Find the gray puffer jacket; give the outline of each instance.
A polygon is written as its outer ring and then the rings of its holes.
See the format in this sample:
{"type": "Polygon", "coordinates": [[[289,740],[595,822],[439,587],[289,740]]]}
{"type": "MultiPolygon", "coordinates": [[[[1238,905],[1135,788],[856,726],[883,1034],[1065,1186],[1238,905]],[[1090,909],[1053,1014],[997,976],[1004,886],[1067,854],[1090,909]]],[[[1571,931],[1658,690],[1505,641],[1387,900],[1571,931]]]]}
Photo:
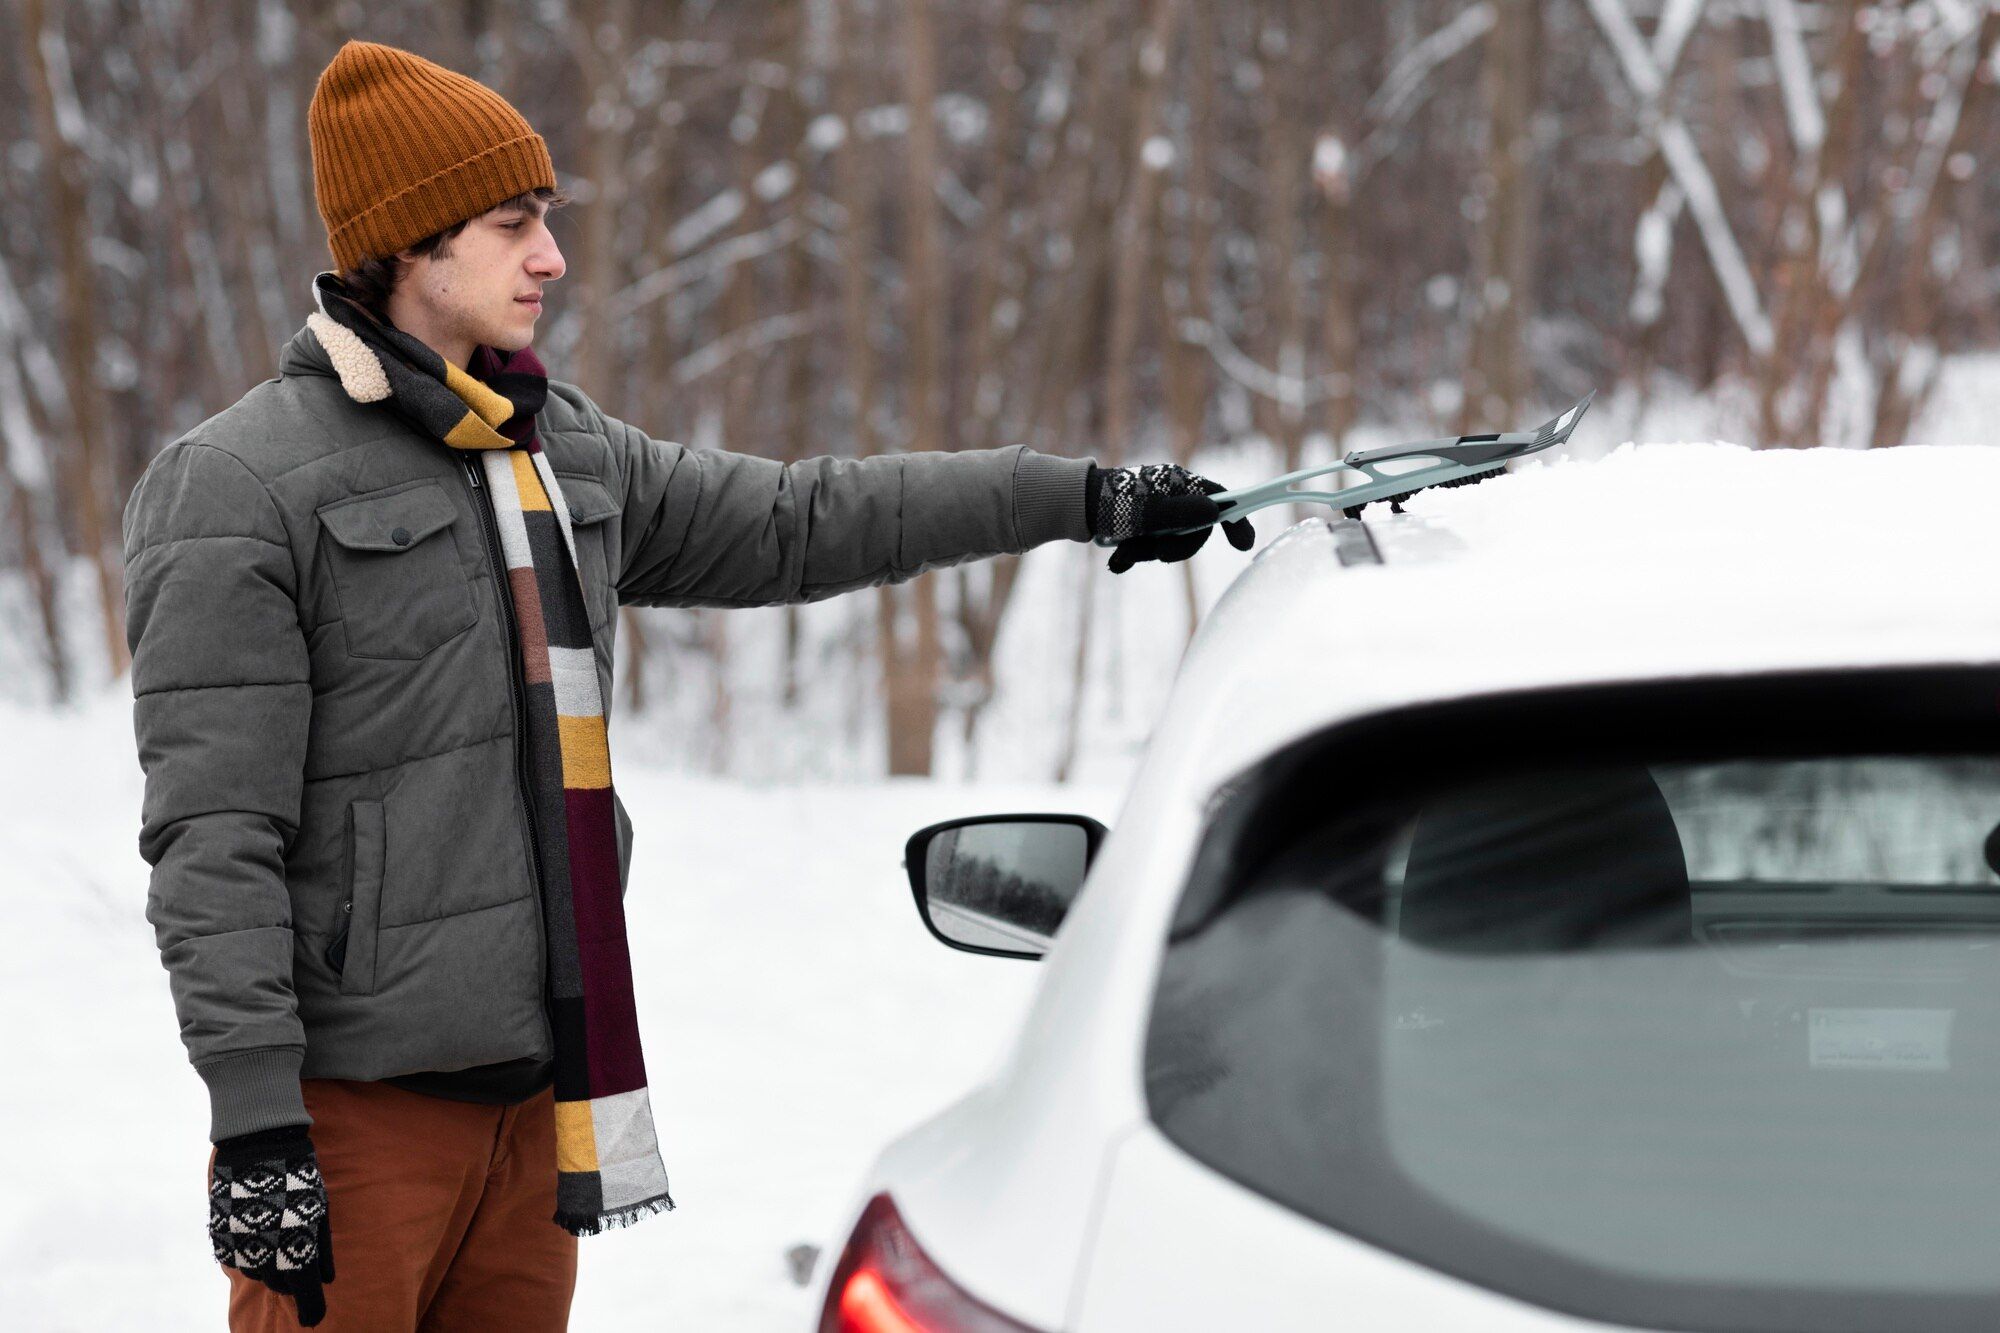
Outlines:
{"type": "MultiPolygon", "coordinates": [[[[148,905],[189,1056],[210,1090],[212,1139],[308,1120],[299,1078],[374,1079],[550,1056],[542,915],[528,847],[517,741],[516,652],[502,615],[502,567],[484,491],[474,489],[468,458],[417,432],[387,407],[350,400],[319,340],[303,328],[283,349],[278,374],[159,453],[128,500],[123,525],[136,737],[146,782],[138,850],[152,868],[148,905]]],[[[1085,461],[1007,449],[779,464],[756,456],[680,448],[608,417],[574,386],[552,381],[538,429],[573,517],[603,696],[608,702],[617,605],[743,607],[807,601],[1061,538],[1085,540],[1085,461]]],[[[629,862],[632,825],[617,809],[622,875],[629,862]]]]}

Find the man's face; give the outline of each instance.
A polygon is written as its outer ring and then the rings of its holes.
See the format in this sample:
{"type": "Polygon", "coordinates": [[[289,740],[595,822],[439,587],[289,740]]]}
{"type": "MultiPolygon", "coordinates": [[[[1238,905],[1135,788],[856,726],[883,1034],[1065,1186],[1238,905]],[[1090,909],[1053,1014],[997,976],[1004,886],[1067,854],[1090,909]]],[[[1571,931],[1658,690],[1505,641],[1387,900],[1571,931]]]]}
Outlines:
{"type": "Polygon", "coordinates": [[[507,353],[530,345],[541,310],[544,285],[562,276],[566,265],[546,222],[546,208],[536,200],[525,207],[502,205],[475,218],[443,247],[449,254],[411,257],[393,292],[392,316],[398,325],[416,334],[449,357],[482,344],[507,353]]]}

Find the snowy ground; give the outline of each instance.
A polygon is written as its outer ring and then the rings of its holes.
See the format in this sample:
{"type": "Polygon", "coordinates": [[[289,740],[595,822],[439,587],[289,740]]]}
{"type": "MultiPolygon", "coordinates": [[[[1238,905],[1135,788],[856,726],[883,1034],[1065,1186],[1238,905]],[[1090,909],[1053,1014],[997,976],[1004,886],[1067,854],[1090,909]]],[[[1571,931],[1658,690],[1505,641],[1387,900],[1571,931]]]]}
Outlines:
{"type": "MultiPolygon", "coordinates": [[[[1117,789],[904,782],[815,786],[745,785],[677,776],[614,759],[637,829],[628,911],[656,1114],[679,1212],[583,1242],[575,1326],[801,1331],[811,1324],[805,1293],[788,1282],[784,1253],[794,1243],[834,1244],[851,1191],[880,1144],[973,1084],[998,1059],[1035,981],[1033,965],[953,953],[923,933],[898,864],[902,840],[919,825],[954,815],[1015,808],[1077,810],[1110,820],[1117,789]]],[[[122,684],[63,714],[0,706],[0,907],[10,948],[0,979],[0,1011],[8,1015],[13,1075],[0,1081],[0,1326],[36,1331],[219,1328],[226,1284],[209,1254],[205,1228],[206,1105],[198,1079],[186,1065],[144,906],[147,867],[135,851],[141,781],[122,684]]]]}

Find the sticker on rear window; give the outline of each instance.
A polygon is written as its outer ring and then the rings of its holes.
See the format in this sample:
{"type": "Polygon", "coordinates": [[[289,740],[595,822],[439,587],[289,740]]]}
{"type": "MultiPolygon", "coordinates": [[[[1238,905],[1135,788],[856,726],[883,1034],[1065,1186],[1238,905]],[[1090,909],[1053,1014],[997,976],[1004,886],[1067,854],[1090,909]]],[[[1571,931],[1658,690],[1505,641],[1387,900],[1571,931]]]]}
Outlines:
{"type": "Polygon", "coordinates": [[[1954,1010],[1813,1008],[1809,1012],[1809,1064],[1812,1069],[1874,1069],[1904,1071],[1949,1071],[1949,1039],[1954,1010]]]}

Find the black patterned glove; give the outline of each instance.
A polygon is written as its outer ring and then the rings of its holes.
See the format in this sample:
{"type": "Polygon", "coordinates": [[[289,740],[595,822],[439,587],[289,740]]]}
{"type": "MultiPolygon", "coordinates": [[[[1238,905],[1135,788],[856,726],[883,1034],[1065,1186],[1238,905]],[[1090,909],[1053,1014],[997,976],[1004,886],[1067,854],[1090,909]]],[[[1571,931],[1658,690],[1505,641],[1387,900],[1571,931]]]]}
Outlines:
{"type": "Polygon", "coordinates": [[[295,1300],[300,1325],[312,1327],[322,1321],[326,1308],[322,1286],[334,1279],[327,1197],[311,1141],[305,1126],[288,1126],[227,1138],[217,1144],[210,1186],[210,1233],[216,1260],[295,1300]]]}
{"type": "Polygon", "coordinates": [[[1227,488],[1174,464],[1151,464],[1133,468],[1101,469],[1093,465],[1087,475],[1086,516],[1095,540],[1117,543],[1107,567],[1120,574],[1142,560],[1179,561],[1189,559],[1206,541],[1219,520],[1232,547],[1249,550],[1255,535],[1247,519],[1223,520],[1224,509],[1208,497],[1227,488]],[[1181,528],[1199,528],[1195,531],[1170,535],[1181,528]]]}

